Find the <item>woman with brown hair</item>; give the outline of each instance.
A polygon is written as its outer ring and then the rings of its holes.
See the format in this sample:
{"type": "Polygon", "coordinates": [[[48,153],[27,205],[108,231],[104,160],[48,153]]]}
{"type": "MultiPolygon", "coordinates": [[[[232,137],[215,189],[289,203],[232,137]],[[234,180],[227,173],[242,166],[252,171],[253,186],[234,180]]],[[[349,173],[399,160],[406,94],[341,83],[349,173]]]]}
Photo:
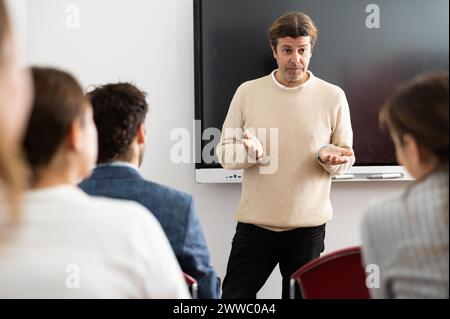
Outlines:
{"type": "Polygon", "coordinates": [[[23,210],[19,226],[4,230],[8,238],[0,248],[0,298],[190,298],[181,271],[169,243],[156,219],[141,206],[133,202],[103,198],[94,198],[87,195],[76,186],[81,179],[89,175],[97,159],[97,133],[93,119],[92,107],[76,79],[66,72],[56,69],[33,67],[32,74],[34,89],[34,102],[23,145],[25,155],[32,172],[30,189],[23,198],[23,210]]]}
{"type": "Polygon", "coordinates": [[[19,146],[23,133],[24,125],[26,121],[29,110],[31,93],[30,86],[29,72],[20,65],[9,19],[4,1],[0,0],[0,226],[6,222],[16,221],[18,216],[19,204],[19,196],[25,184],[25,169],[19,154],[19,146]]]}
{"type": "Polygon", "coordinates": [[[382,202],[373,203],[366,211],[362,224],[363,253],[365,264],[376,270],[372,275],[373,282],[370,290],[373,297],[378,298],[449,298],[449,169],[449,83],[448,74],[435,73],[418,77],[398,90],[386,103],[380,112],[380,121],[389,131],[395,145],[398,162],[406,168],[416,181],[410,185],[404,193],[396,195],[382,202]]]}

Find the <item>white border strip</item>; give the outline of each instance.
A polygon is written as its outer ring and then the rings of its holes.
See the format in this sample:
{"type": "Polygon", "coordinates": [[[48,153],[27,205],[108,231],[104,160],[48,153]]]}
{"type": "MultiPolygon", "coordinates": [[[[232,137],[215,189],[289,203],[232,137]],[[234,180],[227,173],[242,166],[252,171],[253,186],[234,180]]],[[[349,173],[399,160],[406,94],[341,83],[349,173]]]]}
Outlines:
{"type": "MultiPolygon", "coordinates": [[[[408,173],[404,167],[400,166],[353,166],[347,174],[354,174],[353,178],[338,180],[333,180],[333,182],[359,182],[363,181],[366,182],[389,181],[410,181],[414,180],[408,173]],[[375,174],[391,174],[394,173],[399,173],[404,176],[400,178],[384,179],[370,179],[366,177],[375,174]]],[[[243,174],[243,170],[236,170],[216,169],[210,168],[212,169],[196,169],[196,183],[226,183],[233,184],[242,182],[243,174]]]]}

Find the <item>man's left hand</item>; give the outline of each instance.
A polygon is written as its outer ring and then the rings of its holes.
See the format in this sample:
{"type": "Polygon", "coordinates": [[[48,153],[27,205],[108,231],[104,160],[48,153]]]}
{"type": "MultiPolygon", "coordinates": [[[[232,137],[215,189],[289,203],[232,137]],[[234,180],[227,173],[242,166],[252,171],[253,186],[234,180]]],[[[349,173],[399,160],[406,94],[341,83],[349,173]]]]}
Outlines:
{"type": "Polygon", "coordinates": [[[319,157],[322,163],[330,165],[340,165],[349,162],[349,157],[353,156],[354,152],[350,149],[332,145],[325,147],[323,147],[319,152],[319,157]]]}

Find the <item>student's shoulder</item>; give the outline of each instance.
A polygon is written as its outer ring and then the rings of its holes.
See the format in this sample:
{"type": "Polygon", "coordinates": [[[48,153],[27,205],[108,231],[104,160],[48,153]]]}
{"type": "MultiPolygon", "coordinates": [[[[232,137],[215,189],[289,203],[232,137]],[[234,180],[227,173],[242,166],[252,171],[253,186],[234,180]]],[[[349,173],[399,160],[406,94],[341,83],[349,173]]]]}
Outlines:
{"type": "Polygon", "coordinates": [[[147,209],[137,202],[129,200],[117,199],[93,196],[89,198],[89,207],[99,219],[104,219],[105,223],[109,223],[111,225],[118,225],[121,227],[130,226],[142,223],[150,225],[152,227],[158,223],[153,215],[149,213],[147,209]]]}
{"type": "Polygon", "coordinates": [[[157,183],[149,180],[145,180],[144,182],[148,190],[151,190],[153,197],[160,199],[165,202],[173,204],[182,205],[190,205],[193,200],[192,194],[176,189],[172,187],[157,183]]]}
{"type": "Polygon", "coordinates": [[[363,212],[362,217],[362,222],[363,228],[370,228],[377,227],[377,225],[381,223],[385,223],[389,221],[398,218],[402,211],[403,196],[403,192],[397,192],[393,194],[379,199],[371,200],[367,205],[363,212]]]}
{"type": "Polygon", "coordinates": [[[129,267],[141,267],[139,263],[143,261],[154,263],[150,261],[158,255],[158,262],[165,262],[160,258],[166,258],[166,253],[163,243],[167,242],[167,238],[159,222],[145,207],[134,201],[115,199],[100,197],[92,197],[90,207],[98,213],[91,212],[93,217],[89,219],[92,223],[91,227],[96,230],[96,236],[102,240],[107,239],[104,245],[112,247],[117,255],[122,255],[126,262],[134,264],[129,267]]]}

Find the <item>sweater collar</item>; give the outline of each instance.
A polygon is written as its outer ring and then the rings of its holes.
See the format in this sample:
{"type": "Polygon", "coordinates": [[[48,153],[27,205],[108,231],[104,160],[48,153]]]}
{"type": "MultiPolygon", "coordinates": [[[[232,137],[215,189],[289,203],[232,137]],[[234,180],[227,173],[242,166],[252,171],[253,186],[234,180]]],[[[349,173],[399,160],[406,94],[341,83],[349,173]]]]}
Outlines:
{"type": "Polygon", "coordinates": [[[283,89],[293,91],[293,90],[297,90],[303,87],[305,87],[311,83],[314,77],[313,73],[309,70],[307,70],[307,72],[309,76],[308,80],[296,87],[289,87],[285,86],[278,81],[275,76],[275,73],[279,70],[277,69],[276,69],[272,71],[271,76],[272,79],[275,84],[279,87],[283,89]]]}

